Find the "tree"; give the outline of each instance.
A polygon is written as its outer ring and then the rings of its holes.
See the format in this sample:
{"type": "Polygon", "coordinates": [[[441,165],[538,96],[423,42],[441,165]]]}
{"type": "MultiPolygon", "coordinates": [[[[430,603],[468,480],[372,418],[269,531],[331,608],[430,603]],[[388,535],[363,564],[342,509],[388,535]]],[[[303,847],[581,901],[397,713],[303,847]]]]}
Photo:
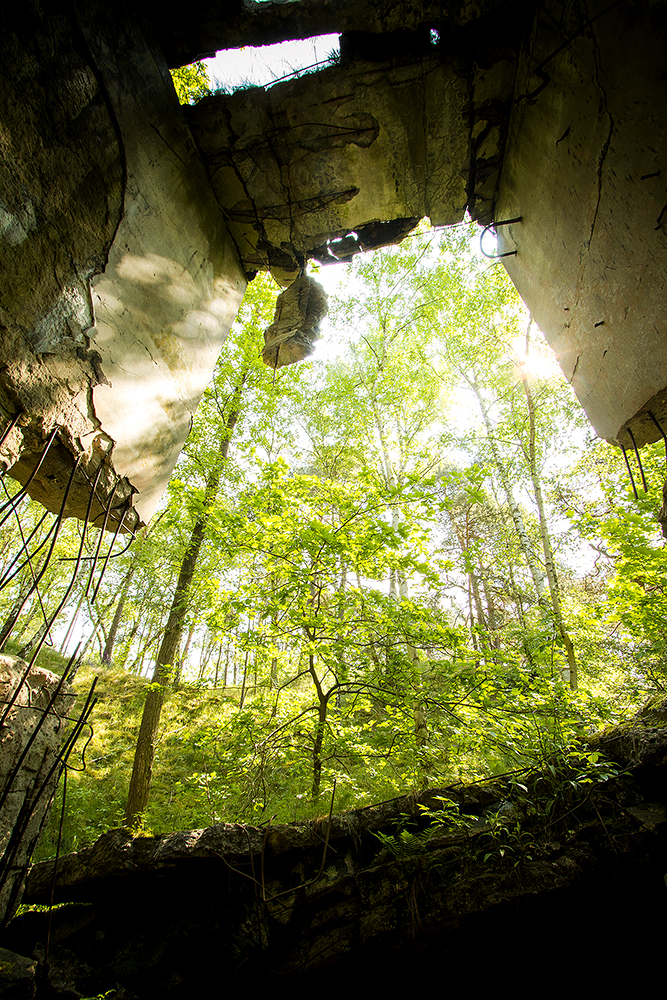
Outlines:
{"type": "MultiPolygon", "coordinates": [[[[321,793],[324,764],[340,747],[340,731],[346,711],[339,694],[351,701],[350,712],[359,699],[402,701],[419,687],[410,650],[457,647],[461,637],[421,602],[379,592],[367,584],[340,588],[340,563],[344,563],[357,580],[373,581],[390,572],[424,571],[420,548],[406,547],[406,532],[386,521],[385,511],[390,498],[388,489],[374,477],[360,475],[357,481],[343,484],[311,475],[289,474],[283,462],[264,465],[261,481],[251,489],[219,536],[219,544],[254,553],[264,570],[254,574],[235,596],[249,623],[248,640],[256,648],[274,650],[281,641],[292,651],[287,679],[282,679],[278,692],[309,678],[314,698],[305,701],[293,721],[314,717],[308,737],[311,773],[310,796],[314,801],[321,793]]],[[[391,492],[391,503],[407,505],[414,500],[414,494],[391,492]]],[[[412,758],[421,735],[413,731],[412,758]]]]}
{"type": "MultiPolygon", "coordinates": [[[[148,802],[157,734],[167,688],[176,668],[177,653],[186,618],[195,570],[214,509],[219,498],[222,483],[229,456],[230,443],[241,414],[247,384],[253,373],[266,383],[266,374],[258,357],[258,338],[269,319],[270,291],[267,282],[260,281],[255,287],[251,302],[246,309],[242,333],[237,333],[236,352],[218,368],[208,395],[209,407],[205,402],[199,413],[200,424],[217,409],[219,434],[217,453],[207,464],[203,496],[198,492],[193,496],[195,519],[181,561],[168,619],[163,634],[150,686],[146,696],[137,742],[125,814],[126,826],[133,827],[140,821],[148,802]],[[226,392],[224,403],[219,402],[226,392]]],[[[193,435],[189,447],[201,446],[202,438],[193,435]]],[[[203,427],[201,433],[211,435],[210,427],[203,427]]]]}
{"type": "Polygon", "coordinates": [[[207,68],[200,60],[192,64],[186,65],[170,71],[176,93],[181,104],[194,104],[199,100],[211,94],[211,86],[207,68]]]}

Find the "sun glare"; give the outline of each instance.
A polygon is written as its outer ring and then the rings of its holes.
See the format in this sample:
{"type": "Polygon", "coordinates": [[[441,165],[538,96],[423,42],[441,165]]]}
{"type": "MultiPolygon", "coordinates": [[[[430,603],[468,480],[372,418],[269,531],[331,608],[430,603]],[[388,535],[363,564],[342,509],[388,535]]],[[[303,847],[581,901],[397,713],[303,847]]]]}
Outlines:
{"type": "Polygon", "coordinates": [[[530,351],[526,353],[525,337],[516,337],[512,343],[515,357],[517,361],[517,371],[519,375],[523,373],[539,378],[552,378],[560,374],[560,369],[553,353],[546,345],[537,347],[532,345],[530,351]]]}

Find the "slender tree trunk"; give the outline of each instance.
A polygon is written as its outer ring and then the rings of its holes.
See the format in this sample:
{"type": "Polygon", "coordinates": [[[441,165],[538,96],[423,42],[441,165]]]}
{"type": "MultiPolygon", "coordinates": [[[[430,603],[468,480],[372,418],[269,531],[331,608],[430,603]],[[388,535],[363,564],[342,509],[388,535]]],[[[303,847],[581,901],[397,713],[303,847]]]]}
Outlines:
{"type": "Polygon", "coordinates": [[[468,382],[477,398],[486,428],[488,441],[515,527],[523,554],[527,564],[538,596],[538,600],[542,601],[545,595],[547,587],[546,577],[537,557],[523,520],[519,506],[514,497],[509,473],[500,453],[487,407],[474,377],[468,377],[468,382]]]}
{"type": "Polygon", "coordinates": [[[239,709],[242,709],[244,706],[246,691],[247,670],[249,654],[249,650],[246,650],[244,661],[244,665],[242,682],[242,686],[239,704],[239,709]]]}
{"type": "Polygon", "coordinates": [[[138,643],[137,653],[132,665],[131,669],[141,676],[143,671],[143,666],[147,655],[152,646],[154,646],[163,631],[161,625],[158,630],[152,634],[149,633],[145,639],[148,628],[141,631],[138,643]]]}
{"type": "Polygon", "coordinates": [[[184,648],[181,653],[177,658],[177,664],[175,668],[173,684],[174,690],[178,689],[181,682],[183,667],[188,655],[195,628],[195,624],[191,623],[189,627],[184,648]]]}
{"type": "Polygon", "coordinates": [[[129,633],[124,637],[123,650],[121,661],[126,664],[129,658],[131,647],[139,628],[140,622],[137,617],[132,624],[129,633]]]}
{"type": "Polygon", "coordinates": [[[101,660],[104,665],[110,666],[112,662],[113,652],[118,630],[123,614],[131,582],[139,562],[134,558],[129,566],[122,583],[119,597],[112,622],[107,637],[101,660]]]}
{"type": "Polygon", "coordinates": [[[85,590],[82,590],[82,592],[77,603],[65,636],[60,646],[59,653],[64,654],[71,637],[73,631],[76,623],[83,603],[85,598],[85,590]]]}
{"type": "Polygon", "coordinates": [[[42,623],[38,630],[20,649],[17,655],[25,660],[26,657],[37,643],[45,636],[48,630],[48,621],[42,623]]]}
{"type": "Polygon", "coordinates": [[[24,587],[22,586],[0,630],[0,652],[4,647],[5,643],[11,635],[12,632],[28,598],[28,586],[24,587]]]}
{"type": "Polygon", "coordinates": [[[469,603],[471,622],[471,630],[474,634],[473,625],[476,619],[479,632],[485,633],[487,629],[486,617],[484,613],[479,587],[479,582],[473,570],[473,561],[470,549],[471,545],[469,519],[469,510],[466,510],[466,531],[465,536],[451,511],[450,520],[457,538],[463,559],[465,571],[468,578],[469,603]]]}
{"type": "Polygon", "coordinates": [[[315,668],[315,654],[309,653],[309,670],[318,696],[318,713],[315,729],[312,756],[312,771],[311,800],[316,802],[320,793],[323,764],[322,751],[326,727],[328,698],[323,689],[315,668]]]}
{"type": "MultiPolygon", "coordinates": [[[[337,616],[339,624],[338,640],[335,645],[335,653],[337,660],[337,672],[336,676],[339,683],[343,683],[347,682],[349,673],[348,666],[346,662],[342,640],[342,632],[345,619],[345,609],[347,577],[347,566],[343,559],[341,559],[341,573],[338,588],[338,597],[339,603],[337,616]]],[[[339,711],[342,707],[343,693],[341,688],[336,689],[336,707],[339,711]]]]}
{"type": "MultiPolygon", "coordinates": [[[[231,641],[228,639],[226,652],[225,657],[225,666],[223,678],[223,691],[226,690],[228,682],[228,671],[229,667],[230,655],[231,641]]],[[[217,683],[217,676],[216,678],[216,685],[217,683]]]]}
{"type": "Polygon", "coordinates": [[[241,397],[247,371],[243,376],[234,394],[220,444],[220,464],[210,474],[207,482],[202,513],[195,524],[183,558],[167,624],[157,659],[151,685],[146,697],[138,738],[125,814],[125,825],[130,828],[137,825],[145,811],[149,797],[156,740],[161,713],[183,628],[189,594],[199,554],[206,532],[208,513],[218,493],[223,466],[227,459],[231,437],[238,419],[241,397]]]}
{"type": "MultiPolygon", "coordinates": [[[[564,678],[569,684],[572,690],[576,690],[578,686],[578,670],[572,641],[567,631],[563,617],[554,557],[548,527],[541,482],[537,461],[535,406],[526,370],[522,368],[521,375],[527,402],[529,418],[529,436],[528,447],[523,449],[528,462],[538,512],[540,532],[553,616],[566,652],[568,666],[564,678]]],[[[527,331],[527,343],[529,334],[527,331]]]]}
{"type": "Polygon", "coordinates": [[[487,612],[486,617],[486,624],[490,647],[495,650],[500,650],[500,641],[498,633],[498,620],[493,595],[487,581],[487,572],[481,561],[482,560],[478,560],[479,576],[481,580],[485,598],[487,612]]]}
{"type": "MultiPolygon", "coordinates": [[[[214,688],[217,688],[218,684],[220,663],[221,663],[223,649],[222,642],[220,642],[216,661],[214,679],[214,688]]],[[[203,676],[203,672],[200,676],[200,680],[203,676]]]]}

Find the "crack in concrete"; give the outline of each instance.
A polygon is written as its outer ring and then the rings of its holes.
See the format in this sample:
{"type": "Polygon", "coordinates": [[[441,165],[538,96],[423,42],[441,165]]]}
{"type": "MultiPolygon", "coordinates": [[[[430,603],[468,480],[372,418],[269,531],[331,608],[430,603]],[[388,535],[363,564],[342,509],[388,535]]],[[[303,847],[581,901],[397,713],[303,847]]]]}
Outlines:
{"type": "Polygon", "coordinates": [[[596,174],[597,180],[597,198],[590,229],[589,239],[586,242],[587,249],[590,249],[593,237],[602,195],[602,175],[606,158],[610,145],[614,129],[614,120],[609,111],[606,111],[609,121],[609,128],[607,137],[599,155],[596,174]]]}
{"type": "Polygon", "coordinates": [[[589,17],[591,28],[590,34],[593,50],[594,82],[600,94],[603,108],[603,113],[607,115],[609,122],[608,134],[599,155],[596,174],[597,182],[597,198],[588,240],[586,245],[589,250],[593,237],[601,200],[602,188],[602,175],[607,154],[609,150],[615,124],[608,106],[607,93],[600,81],[600,71],[601,63],[599,46],[595,32],[592,27],[592,21],[589,17]]]}

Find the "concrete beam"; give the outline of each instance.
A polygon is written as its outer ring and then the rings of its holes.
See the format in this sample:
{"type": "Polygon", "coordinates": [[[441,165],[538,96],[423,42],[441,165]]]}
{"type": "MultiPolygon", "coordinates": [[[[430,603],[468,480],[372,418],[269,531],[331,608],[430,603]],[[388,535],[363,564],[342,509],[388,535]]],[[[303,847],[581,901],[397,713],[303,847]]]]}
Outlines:
{"type": "Polygon", "coordinates": [[[231,4],[226,0],[215,0],[189,11],[186,19],[180,7],[169,10],[149,0],[143,6],[145,16],[151,23],[171,68],[213,55],[220,50],[249,46],[261,46],[333,33],[362,32],[378,35],[397,32],[414,32],[423,27],[440,29],[444,34],[473,24],[477,30],[486,18],[497,16],[496,35],[499,28],[525,24],[527,11],[536,5],[528,0],[482,0],[472,3],[467,0],[407,0],[371,2],[367,0],[278,0],[259,2],[244,0],[231,4]]]}

